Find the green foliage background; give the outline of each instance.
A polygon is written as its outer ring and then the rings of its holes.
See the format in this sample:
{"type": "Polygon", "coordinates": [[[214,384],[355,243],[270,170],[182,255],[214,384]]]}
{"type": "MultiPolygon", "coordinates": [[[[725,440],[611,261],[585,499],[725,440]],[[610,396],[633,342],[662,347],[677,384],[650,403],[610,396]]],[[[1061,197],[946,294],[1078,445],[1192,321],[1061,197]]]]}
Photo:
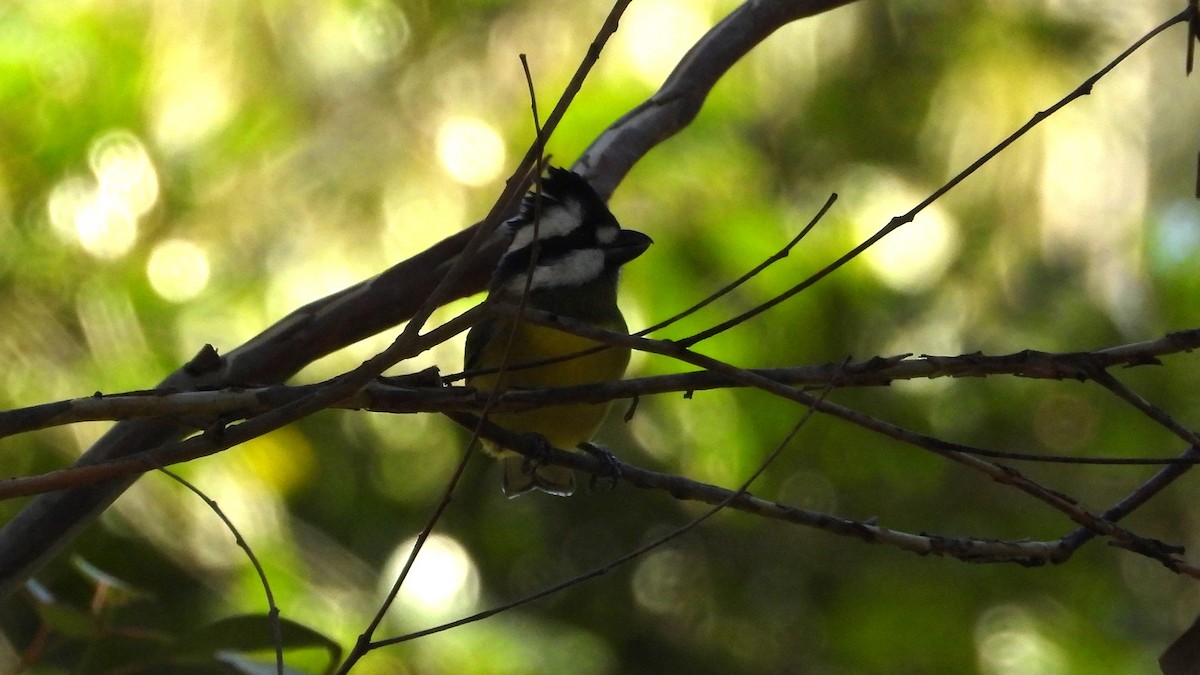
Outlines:
{"type": "MultiPolygon", "coordinates": [[[[226,352],[301,304],[374,274],[482,216],[533,133],[517,53],[528,53],[544,111],[562,89],[608,8],[605,2],[385,2],[381,0],[136,2],[13,0],[0,11],[0,407],[10,408],[87,394],[149,388],[208,342],[226,352]],[[117,211],[97,244],[55,206],[102,193],[109,156],[152,167],[153,184],[119,188],[153,190],[145,212],[117,211]],[[508,159],[473,186],[456,179],[438,149],[449,118],[480,120],[500,138],[508,159]]],[[[625,274],[623,298],[632,326],[648,325],[704,297],[781,247],[835,190],[840,203],[788,259],[707,310],[658,335],[679,338],[758,304],[819,268],[914,204],[1034,114],[1068,92],[1181,3],[925,2],[862,2],[779,31],[717,85],[696,123],[640,161],[611,200],[616,215],[658,243],[625,274]]],[[[1200,612],[1200,592],[1155,563],[1095,542],[1062,567],[976,566],[906,553],[728,512],[665,548],[544,602],[369,656],[355,672],[404,673],[1151,673],[1158,653],[1200,612]]],[[[926,212],[891,258],[866,256],[754,322],[703,344],[704,352],[746,367],[838,362],[850,355],[1085,350],[1153,338],[1199,324],[1200,208],[1193,196],[1200,99],[1183,72],[1183,28],[1176,28],[1134,56],[1083,98],[1030,134],[926,212]]],[[[466,440],[442,418],[331,412],[179,470],[220,503],[264,562],[283,614],[350,645],[377,605],[409,538],[421,528],[466,440]]],[[[427,559],[458,575],[457,594],[439,601],[432,576],[416,581],[384,628],[395,635],[508,601],[608,561],[701,512],[666,495],[623,488],[563,498],[502,499],[494,465],[473,461],[427,559]]],[[[752,489],[760,496],[905,530],[990,538],[1055,538],[1073,527],[1063,516],[965,470],[830,419],[816,417],[752,489]]],[[[110,610],[111,624],[183,635],[221,617],[267,609],[252,569],[213,514],[167,477],[149,475],[79,539],[72,553],[146,593],[110,610]]],[[[833,399],[918,431],[990,448],[1064,454],[1159,456],[1178,453],[1180,443],[1093,385],[998,378],[901,383],[882,390],[836,391],[833,399]]],[[[615,413],[601,439],[627,461],[733,487],[742,482],[804,411],[754,391],[722,391],[644,399],[629,426],[615,413]]],[[[557,162],[569,164],[606,126],[654,91],[696,26],[710,26],[736,3],[638,0],[549,147],[557,162]]],[[[91,423],[3,440],[0,474],[24,475],[62,467],[106,428],[91,423]]],[[[1037,465],[1021,469],[1099,512],[1150,474],[1151,469],[1037,465]]],[[[1191,426],[1196,426],[1196,358],[1185,355],[1117,376],[1191,426]]],[[[1191,547],[1199,536],[1190,476],[1129,519],[1136,532],[1191,547]]],[[[38,579],[66,602],[86,608],[90,584],[65,555],[38,579]]],[[[26,598],[0,606],[0,633],[17,652],[31,642],[39,624],[26,598]]],[[[316,363],[297,379],[310,382],[355,365],[390,339],[386,334],[316,363]]],[[[37,672],[64,672],[80,658],[80,643],[64,640],[37,672]]],[[[403,367],[460,368],[458,342],[403,367]]],[[[679,363],[638,357],[631,375],[683,371],[679,363]]],[[[108,637],[94,647],[113,656],[146,643],[108,637]]]]}

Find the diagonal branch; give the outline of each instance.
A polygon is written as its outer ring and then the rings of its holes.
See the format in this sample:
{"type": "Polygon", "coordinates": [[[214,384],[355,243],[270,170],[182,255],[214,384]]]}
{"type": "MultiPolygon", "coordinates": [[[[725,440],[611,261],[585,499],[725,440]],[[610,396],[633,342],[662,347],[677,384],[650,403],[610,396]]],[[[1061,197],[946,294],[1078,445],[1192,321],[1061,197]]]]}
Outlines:
{"type": "MultiPolygon", "coordinates": [[[[300,308],[222,358],[209,348],[160,383],[159,389],[180,391],[282,382],[318,358],[428,311],[427,299],[436,293],[443,302],[482,291],[503,246],[496,236],[477,241],[478,224],[443,241],[379,275],[300,308]],[[458,278],[443,283],[452,267],[458,278]],[[467,247],[479,247],[472,255],[467,247]]],[[[133,479],[128,477],[52,494],[40,495],[0,529],[0,598],[8,596],[127,488],[133,479]]],[[[694,47],[685,60],[694,64],[733,63],[764,37],[788,22],[845,4],[851,0],[751,0],[735,12],[741,19],[722,23],[694,47]]],[[[657,143],[684,128],[724,69],[716,68],[710,75],[686,86],[706,86],[697,98],[690,98],[691,115],[678,115],[672,124],[657,124],[653,142],[646,143],[644,135],[626,133],[641,128],[645,104],[613,125],[623,127],[620,133],[601,136],[586,156],[591,181],[609,195],[631,166],[657,143]],[[609,169],[600,158],[617,158],[609,169]]],[[[85,466],[146,451],[189,434],[196,427],[170,418],[123,422],[112,429],[81,457],[76,465],[85,466]]],[[[593,62],[599,53],[595,44],[583,63],[593,62]]],[[[514,189],[511,181],[507,194],[520,194],[527,186],[514,189]]],[[[683,83],[675,77],[668,84],[683,83]]],[[[200,421],[204,427],[214,420],[200,421]]]]}
{"type": "Polygon", "coordinates": [[[633,165],[657,145],[684,129],[698,114],[708,94],[722,76],[756,46],[784,25],[849,4],[855,0],[748,0],[728,15],[701,38],[684,56],[659,90],[649,98],[616,121],[598,137],[572,167],[585,176],[602,197],[610,196],[633,165]]]}

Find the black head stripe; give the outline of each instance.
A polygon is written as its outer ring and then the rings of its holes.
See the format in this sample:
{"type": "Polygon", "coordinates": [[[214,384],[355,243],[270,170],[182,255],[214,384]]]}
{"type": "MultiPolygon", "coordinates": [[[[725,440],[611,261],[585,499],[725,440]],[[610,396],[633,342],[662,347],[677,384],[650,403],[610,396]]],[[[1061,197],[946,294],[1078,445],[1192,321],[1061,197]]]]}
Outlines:
{"type": "MultiPolygon", "coordinates": [[[[593,238],[585,232],[539,240],[537,248],[537,267],[550,267],[571,253],[580,249],[598,248],[593,238]]],[[[528,245],[506,253],[501,259],[491,281],[493,287],[503,284],[516,277],[523,277],[530,268],[531,259],[534,254],[534,246],[528,245]]]]}
{"type": "Polygon", "coordinates": [[[534,190],[525,196],[520,213],[505,223],[513,237],[493,276],[491,290],[510,288],[531,269],[530,264],[536,252],[535,287],[575,286],[607,278],[616,279],[616,269],[641,251],[625,253],[621,237],[623,231],[605,203],[583,177],[565,169],[551,167],[542,182],[540,195],[534,190]]]}
{"type": "Polygon", "coordinates": [[[532,240],[532,232],[522,235],[522,231],[533,227],[534,218],[538,219],[539,238],[543,240],[559,236],[575,236],[575,229],[580,230],[582,236],[595,238],[598,229],[619,229],[619,225],[605,203],[583,177],[566,169],[551,166],[542,182],[540,195],[532,190],[524,197],[519,215],[506,222],[515,237],[514,241],[523,245],[532,240]]]}

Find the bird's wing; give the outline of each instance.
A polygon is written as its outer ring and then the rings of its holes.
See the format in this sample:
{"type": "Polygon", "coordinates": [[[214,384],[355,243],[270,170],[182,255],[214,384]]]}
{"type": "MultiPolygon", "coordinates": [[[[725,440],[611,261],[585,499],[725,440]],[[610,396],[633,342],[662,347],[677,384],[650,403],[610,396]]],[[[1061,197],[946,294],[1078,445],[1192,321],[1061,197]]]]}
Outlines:
{"type": "Polygon", "coordinates": [[[498,318],[492,317],[484,320],[474,326],[467,334],[464,355],[464,370],[473,370],[480,367],[479,362],[485,347],[496,332],[498,324],[498,318]]]}

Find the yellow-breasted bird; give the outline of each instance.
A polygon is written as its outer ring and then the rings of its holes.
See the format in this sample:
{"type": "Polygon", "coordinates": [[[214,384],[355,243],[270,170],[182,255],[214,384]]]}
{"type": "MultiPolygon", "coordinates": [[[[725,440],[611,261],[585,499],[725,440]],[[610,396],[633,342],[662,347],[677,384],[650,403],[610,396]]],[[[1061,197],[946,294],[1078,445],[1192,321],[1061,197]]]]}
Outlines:
{"type": "MultiPolygon", "coordinates": [[[[540,197],[535,190],[526,195],[519,214],[505,223],[513,238],[499,262],[489,285],[489,298],[518,306],[528,286],[525,305],[617,332],[628,332],[616,300],[619,268],[645,252],[653,240],[639,232],[622,228],[604,202],[582,176],[568,170],[551,167],[541,185],[540,197]]],[[[482,321],[469,331],[466,340],[465,367],[467,371],[505,367],[504,373],[488,372],[468,376],[466,383],[481,390],[527,389],[572,386],[621,379],[630,358],[629,349],[615,347],[566,361],[528,368],[519,366],[596,347],[597,342],[554,329],[499,317],[482,321]]],[[[606,416],[609,404],[575,404],[515,412],[494,413],[488,419],[513,433],[541,435],[554,447],[571,450],[590,440],[606,416]]],[[[537,463],[485,441],[484,447],[502,459],[504,492],[510,498],[535,489],[564,497],[576,489],[572,472],[566,467],[537,463]]]]}

